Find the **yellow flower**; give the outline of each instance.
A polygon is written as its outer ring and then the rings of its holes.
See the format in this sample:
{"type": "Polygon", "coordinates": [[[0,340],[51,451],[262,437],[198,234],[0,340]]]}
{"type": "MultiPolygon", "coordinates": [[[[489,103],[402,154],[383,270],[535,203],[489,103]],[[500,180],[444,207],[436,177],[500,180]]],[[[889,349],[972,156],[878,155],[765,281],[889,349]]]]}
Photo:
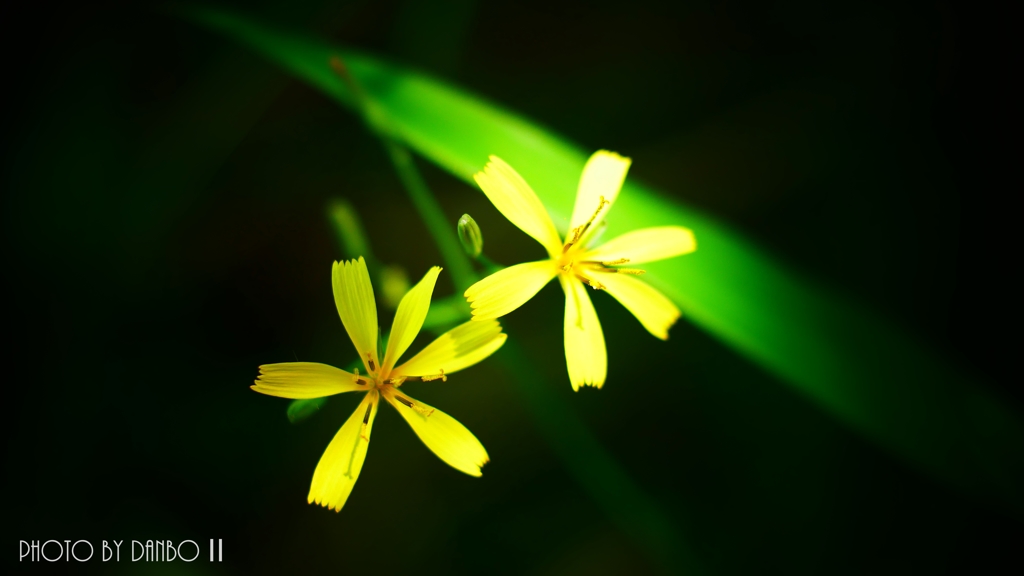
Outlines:
{"type": "Polygon", "coordinates": [[[620,267],[678,256],[696,250],[696,243],[691,230],[678,226],[653,227],[629,232],[598,246],[594,246],[599,218],[603,219],[618,195],[631,161],[612,152],[598,151],[591,156],[583,170],[567,235],[564,241],[560,238],[550,217],[532,189],[516,171],[495,155],[474,178],[495,207],[511,222],[540,243],[547,251],[548,259],[515,265],[504,269],[474,284],[464,294],[471,305],[474,320],[493,320],[521,307],[556,275],[565,293],[564,341],[568,372],[574,391],[585,384],[601,388],[606,378],[607,360],[604,338],[598,318],[583,284],[608,292],[629,310],[652,335],[667,340],[669,327],[678,319],[680,311],[666,296],[637,278],[644,270],[620,267]]]}
{"type": "Polygon", "coordinates": [[[377,355],[378,327],[374,295],[364,259],[333,263],[333,288],[336,305],[343,324],[366,369],[366,374],[350,373],[325,364],[302,362],[263,365],[252,389],[263,394],[294,399],[318,398],[345,392],[365,392],[362,402],[337,433],[321,458],[314,473],[308,501],[339,511],[347,500],[362,468],[379,402],[381,396],[400,413],[427,447],[446,463],[466,474],[480,476],[482,467],[489,459],[485,449],[470,431],[452,417],[401,392],[399,388],[407,381],[446,380],[448,375],[478,363],[502,346],[506,339],[497,320],[483,323],[467,322],[442,335],[412,358],[396,367],[397,361],[411,344],[421,329],[440,268],[432,267],[420,282],[406,293],[398,307],[385,353],[381,360],[377,355]]]}

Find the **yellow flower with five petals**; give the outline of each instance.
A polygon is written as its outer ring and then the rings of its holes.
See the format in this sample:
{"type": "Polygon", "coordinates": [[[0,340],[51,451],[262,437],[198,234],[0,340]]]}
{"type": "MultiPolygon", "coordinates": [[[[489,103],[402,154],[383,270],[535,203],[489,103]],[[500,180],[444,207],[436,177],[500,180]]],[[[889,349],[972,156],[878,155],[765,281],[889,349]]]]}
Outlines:
{"type": "Polygon", "coordinates": [[[471,286],[464,294],[471,306],[474,320],[481,321],[496,319],[520,307],[557,275],[566,297],[564,324],[564,343],[568,372],[573,389],[588,385],[600,388],[606,379],[607,357],[603,333],[597,316],[584,284],[609,293],[628,309],[652,335],[667,340],[669,327],[681,316],[678,308],[656,289],[636,278],[644,270],[624,267],[686,254],[697,249],[692,231],[680,226],[660,226],[632,231],[593,247],[600,223],[618,196],[631,160],[609,151],[598,151],[591,156],[583,169],[568,232],[563,242],[543,205],[529,185],[512,167],[496,156],[491,156],[484,170],[474,175],[475,180],[493,204],[507,219],[541,244],[549,254],[547,259],[515,265],[495,273],[471,286]]]}
{"type": "Polygon", "coordinates": [[[379,402],[381,397],[397,410],[427,447],[453,468],[473,476],[481,476],[481,468],[489,459],[485,449],[472,433],[452,417],[401,392],[400,387],[408,381],[446,380],[448,375],[478,363],[501,347],[507,338],[497,321],[478,323],[469,321],[440,336],[418,354],[400,365],[395,365],[419,333],[429,308],[431,295],[441,268],[433,267],[403,298],[398,307],[383,358],[377,358],[378,324],[374,295],[364,259],[333,264],[333,288],[336,305],[343,324],[366,369],[366,374],[352,373],[324,364],[304,362],[279,363],[260,366],[260,374],[251,389],[264,394],[293,399],[318,398],[345,392],[364,392],[365,396],[355,411],[336,434],[319,461],[313,476],[308,501],[339,511],[347,500],[362,468],[379,402]]]}

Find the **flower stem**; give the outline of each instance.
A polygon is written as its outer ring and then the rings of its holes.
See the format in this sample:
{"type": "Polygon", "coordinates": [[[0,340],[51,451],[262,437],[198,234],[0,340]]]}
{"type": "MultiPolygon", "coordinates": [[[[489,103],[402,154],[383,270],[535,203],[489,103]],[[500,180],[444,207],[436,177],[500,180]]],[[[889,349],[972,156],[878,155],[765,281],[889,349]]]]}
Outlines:
{"type": "Polygon", "coordinates": [[[440,250],[444,261],[458,292],[462,292],[476,281],[477,277],[456,236],[452,231],[453,227],[446,219],[442,209],[416,167],[412,156],[390,127],[386,115],[382,113],[350,72],[339,56],[332,56],[330,63],[334,71],[348,86],[353,95],[356,107],[373,133],[380,139],[414,206],[426,223],[429,232],[440,250]]]}

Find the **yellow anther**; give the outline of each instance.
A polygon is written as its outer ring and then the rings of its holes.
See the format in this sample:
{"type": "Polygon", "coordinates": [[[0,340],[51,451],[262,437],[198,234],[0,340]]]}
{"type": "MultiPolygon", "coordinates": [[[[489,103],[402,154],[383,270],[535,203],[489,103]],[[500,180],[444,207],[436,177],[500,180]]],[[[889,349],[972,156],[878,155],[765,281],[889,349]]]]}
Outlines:
{"type": "Polygon", "coordinates": [[[580,274],[574,275],[581,281],[585,284],[590,286],[595,289],[600,290],[604,290],[605,286],[598,281],[592,278],[587,277],[580,274]]]}
{"type": "Polygon", "coordinates": [[[447,377],[444,373],[443,367],[438,375],[421,376],[420,380],[425,382],[432,381],[440,379],[443,383],[447,381],[447,377]]]}
{"type": "Polygon", "coordinates": [[[610,201],[607,201],[603,195],[599,198],[599,204],[597,208],[590,218],[583,227],[583,231],[586,231],[590,226],[604,207],[606,205],[610,204],[610,201]]]}
{"type": "Polygon", "coordinates": [[[627,263],[631,260],[627,258],[622,258],[614,261],[600,262],[604,266],[615,266],[627,263]]]}
{"type": "Polygon", "coordinates": [[[612,202],[606,200],[603,195],[599,198],[599,203],[597,208],[590,218],[584,225],[573,228],[567,236],[568,240],[563,248],[563,254],[567,252],[573,245],[577,243],[586,232],[606,205],[610,204],[612,202]]]}
{"type": "Polygon", "coordinates": [[[368,442],[367,430],[370,417],[373,405],[371,404],[367,406],[367,409],[363,419],[361,430],[361,438],[368,442]]]}
{"type": "Polygon", "coordinates": [[[358,368],[354,368],[353,382],[358,385],[366,385],[367,381],[360,377],[360,372],[358,368]]]}
{"type": "Polygon", "coordinates": [[[608,269],[609,272],[632,275],[641,275],[646,273],[646,270],[641,269],[619,268],[608,269]]]}
{"type": "Polygon", "coordinates": [[[428,410],[418,405],[410,399],[399,394],[395,394],[394,398],[399,402],[404,405],[425,416],[428,417],[434,412],[434,409],[428,410]]]}
{"type": "Polygon", "coordinates": [[[573,228],[568,236],[569,240],[564,244],[562,252],[563,254],[567,253],[570,248],[578,241],[583,231],[584,226],[580,226],[573,228]]]}

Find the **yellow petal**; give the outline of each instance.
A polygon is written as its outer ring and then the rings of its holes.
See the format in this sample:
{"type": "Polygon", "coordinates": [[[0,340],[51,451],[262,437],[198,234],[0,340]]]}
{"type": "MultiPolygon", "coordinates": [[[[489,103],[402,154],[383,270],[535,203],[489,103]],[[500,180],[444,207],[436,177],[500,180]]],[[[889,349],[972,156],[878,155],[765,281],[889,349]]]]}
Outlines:
{"type": "Polygon", "coordinates": [[[360,357],[369,372],[368,355],[376,367],[380,365],[377,356],[378,323],[374,295],[364,260],[361,256],[360,259],[334,263],[332,278],[335,303],[344,326],[360,357]]]}
{"type": "Polygon", "coordinates": [[[566,294],[566,302],[564,322],[564,336],[565,352],[570,381],[574,390],[586,385],[602,387],[606,378],[607,368],[606,348],[602,330],[597,315],[585,286],[577,278],[560,275],[559,279],[566,294]]]}
{"type": "Polygon", "coordinates": [[[561,241],[548,213],[532,189],[517,172],[497,156],[490,156],[490,161],[483,170],[473,176],[485,194],[499,211],[511,222],[544,246],[552,258],[561,251],[561,241]]]}
{"type": "Polygon", "coordinates": [[[366,384],[357,384],[355,375],[325,364],[304,362],[280,363],[259,366],[260,374],[251,389],[267,395],[293,399],[304,399],[324,397],[344,392],[368,390],[366,384]]]}
{"type": "Polygon", "coordinates": [[[435,265],[425,275],[422,280],[403,297],[396,312],[383,361],[382,372],[387,375],[393,366],[414,340],[421,328],[429,308],[431,296],[441,269],[435,265]]]}
{"type": "Polygon", "coordinates": [[[624,274],[608,273],[602,273],[596,276],[596,280],[602,284],[607,292],[615,298],[635,316],[650,333],[659,338],[664,340],[668,338],[668,330],[680,316],[680,312],[673,302],[656,289],[635,277],[624,274]]]}
{"type": "Polygon", "coordinates": [[[387,388],[382,391],[385,398],[402,416],[409,424],[417,435],[429,449],[443,461],[458,470],[472,476],[481,476],[481,467],[489,461],[486,450],[471,432],[456,420],[439,410],[416,400],[392,388],[387,388]]]}
{"type": "Polygon", "coordinates": [[[499,271],[481,280],[467,289],[464,295],[470,303],[474,320],[485,320],[498,318],[518,308],[532,297],[558,273],[557,264],[549,259],[515,265],[499,271]]]}
{"type": "Polygon", "coordinates": [[[632,161],[615,153],[601,150],[594,153],[584,167],[579,184],[573,212],[570,221],[568,241],[576,228],[586,225],[600,209],[600,213],[587,232],[577,240],[577,244],[584,243],[591,234],[597,228],[596,224],[605,216],[618,195],[632,161]],[[602,203],[602,196],[607,204],[602,203]]]}
{"type": "Polygon", "coordinates": [[[507,335],[502,333],[500,324],[495,320],[488,321],[469,321],[443,334],[411,359],[394,370],[394,376],[433,376],[442,374],[447,375],[478,363],[493,353],[504,344],[507,335]]]}
{"type": "Polygon", "coordinates": [[[338,511],[342,508],[349,496],[359,475],[365,459],[373,423],[379,403],[379,397],[375,389],[367,394],[355,411],[336,434],[322,456],[315,471],[307,501],[338,511]]]}
{"type": "Polygon", "coordinates": [[[696,251],[696,243],[693,233],[688,229],[678,226],[664,226],[636,230],[623,234],[594,249],[590,250],[581,257],[582,260],[606,262],[628,261],[623,265],[630,265],[673,257],[696,251]]]}

